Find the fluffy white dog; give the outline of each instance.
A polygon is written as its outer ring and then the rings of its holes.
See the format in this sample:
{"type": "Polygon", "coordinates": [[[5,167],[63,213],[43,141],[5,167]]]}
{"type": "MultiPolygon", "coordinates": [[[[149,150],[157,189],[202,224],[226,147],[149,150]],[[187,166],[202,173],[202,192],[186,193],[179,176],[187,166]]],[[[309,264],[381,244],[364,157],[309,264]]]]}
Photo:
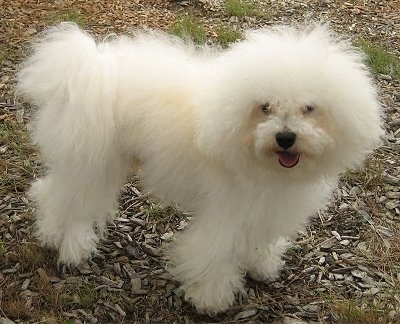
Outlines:
{"type": "Polygon", "coordinates": [[[172,254],[173,266],[171,272],[182,285],[186,300],[191,301],[201,312],[214,313],[227,309],[242,290],[245,272],[262,281],[276,276],[282,262],[280,256],[286,250],[285,238],[295,234],[317,210],[325,205],[336,185],[340,173],[361,163],[378,144],[383,133],[381,111],[371,77],[363,62],[363,55],[348,43],[332,35],[325,26],[302,28],[281,26],[247,33],[245,39],[224,50],[196,46],[161,33],[139,32],[131,37],[115,37],[99,42],[73,24],[62,24],[47,31],[38,43],[18,74],[18,91],[38,107],[33,135],[48,169],[46,176],[33,184],[31,194],[38,204],[37,227],[41,243],[59,250],[59,260],[68,264],[77,264],[92,254],[108,219],[112,218],[120,187],[126,178],[133,160],[141,163],[144,186],[158,197],[176,202],[184,208],[195,212],[193,224],[177,238],[172,254]]]}

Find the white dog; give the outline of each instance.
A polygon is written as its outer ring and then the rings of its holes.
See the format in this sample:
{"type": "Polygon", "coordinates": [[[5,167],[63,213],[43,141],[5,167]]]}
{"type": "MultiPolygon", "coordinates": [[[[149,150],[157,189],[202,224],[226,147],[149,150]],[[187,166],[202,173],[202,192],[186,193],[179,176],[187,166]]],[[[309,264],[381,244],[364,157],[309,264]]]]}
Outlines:
{"type": "Polygon", "coordinates": [[[33,184],[31,194],[38,204],[37,227],[41,243],[59,250],[59,260],[68,264],[77,264],[92,254],[108,219],[112,218],[120,187],[126,178],[133,160],[142,164],[142,176],[145,187],[160,198],[176,202],[184,208],[196,212],[191,226],[177,238],[172,255],[172,274],[182,285],[186,300],[190,301],[201,311],[212,314],[227,309],[242,290],[245,272],[262,281],[276,276],[282,262],[280,256],[286,250],[285,238],[295,234],[317,210],[326,204],[342,171],[361,164],[369,152],[376,148],[383,133],[381,110],[370,74],[363,63],[363,55],[348,43],[333,36],[324,25],[310,28],[276,27],[247,33],[245,39],[224,50],[196,46],[161,33],[139,32],[132,37],[117,37],[98,42],[73,24],[62,24],[49,30],[35,46],[32,56],[26,61],[18,75],[18,91],[38,107],[33,135],[48,169],[47,175],[33,184]]]}

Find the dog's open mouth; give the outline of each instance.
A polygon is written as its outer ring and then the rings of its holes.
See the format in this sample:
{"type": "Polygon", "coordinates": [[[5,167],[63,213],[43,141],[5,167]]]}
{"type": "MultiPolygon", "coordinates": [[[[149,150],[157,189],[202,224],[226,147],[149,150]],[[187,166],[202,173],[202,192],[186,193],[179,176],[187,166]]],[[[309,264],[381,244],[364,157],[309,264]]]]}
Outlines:
{"type": "Polygon", "coordinates": [[[280,151],[282,152],[277,152],[279,158],[279,162],[283,167],[287,168],[291,168],[297,165],[299,161],[300,155],[301,154],[296,153],[292,153],[285,151],[280,151]]]}

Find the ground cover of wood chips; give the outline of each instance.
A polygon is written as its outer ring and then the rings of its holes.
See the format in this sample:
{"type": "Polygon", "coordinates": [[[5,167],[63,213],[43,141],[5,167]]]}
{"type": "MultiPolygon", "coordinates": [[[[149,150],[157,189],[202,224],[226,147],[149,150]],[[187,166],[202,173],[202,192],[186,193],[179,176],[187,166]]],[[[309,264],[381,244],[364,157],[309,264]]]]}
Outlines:
{"type": "Polygon", "coordinates": [[[95,35],[120,34],[136,27],[169,30],[184,15],[189,13],[204,27],[207,43],[219,42],[218,30],[222,27],[238,31],[280,23],[310,20],[329,22],[334,30],[354,38],[355,42],[367,42],[385,49],[398,59],[400,54],[400,1],[324,0],[255,0],[256,11],[239,18],[228,12],[224,1],[213,0],[173,1],[164,0],[68,1],[0,0],[0,323],[284,323],[400,323],[400,234],[400,81],[394,67],[374,73],[386,115],[386,137],[383,145],[367,162],[362,170],[344,174],[334,199],[327,210],[316,215],[312,222],[298,237],[284,257],[286,264],[279,279],[272,283],[260,283],[247,279],[247,298],[243,298],[230,310],[214,317],[198,314],[194,308],[182,299],[174,282],[166,276],[162,247],[190,222],[190,215],[171,207],[161,207],[143,191],[134,174],[122,189],[118,215],[114,223],[109,225],[109,233],[99,246],[99,253],[91,260],[75,269],[56,266],[56,252],[43,249],[33,236],[34,208],[27,198],[26,192],[32,180],[44,172],[37,149],[30,144],[27,130],[33,109],[16,98],[13,89],[18,65],[26,55],[29,41],[47,26],[63,20],[75,20],[95,35]]]}

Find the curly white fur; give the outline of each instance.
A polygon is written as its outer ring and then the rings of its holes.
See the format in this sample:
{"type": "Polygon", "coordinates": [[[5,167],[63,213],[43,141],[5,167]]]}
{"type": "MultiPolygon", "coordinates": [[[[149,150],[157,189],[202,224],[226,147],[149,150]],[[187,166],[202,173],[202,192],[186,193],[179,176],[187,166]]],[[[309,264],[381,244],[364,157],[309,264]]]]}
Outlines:
{"type": "Polygon", "coordinates": [[[196,214],[190,227],[179,235],[171,257],[173,262],[172,273],[181,284],[186,296],[200,311],[215,313],[227,309],[242,290],[244,272],[263,280],[276,277],[287,244],[284,238],[291,236],[320,208],[326,204],[341,172],[361,164],[365,158],[379,143],[383,133],[380,108],[371,78],[363,62],[363,55],[346,42],[333,36],[324,25],[311,28],[278,27],[249,32],[244,40],[224,51],[197,47],[161,33],[138,32],[132,37],[117,37],[98,42],[74,25],[64,23],[47,31],[38,43],[18,74],[18,91],[38,107],[32,138],[39,146],[48,170],[46,176],[33,184],[31,194],[38,204],[37,227],[41,243],[59,249],[61,262],[77,264],[95,252],[98,235],[112,216],[119,192],[133,159],[142,163],[143,184],[157,196],[177,203],[196,214]],[[278,132],[292,137],[288,148],[277,140],[278,132]]]}

